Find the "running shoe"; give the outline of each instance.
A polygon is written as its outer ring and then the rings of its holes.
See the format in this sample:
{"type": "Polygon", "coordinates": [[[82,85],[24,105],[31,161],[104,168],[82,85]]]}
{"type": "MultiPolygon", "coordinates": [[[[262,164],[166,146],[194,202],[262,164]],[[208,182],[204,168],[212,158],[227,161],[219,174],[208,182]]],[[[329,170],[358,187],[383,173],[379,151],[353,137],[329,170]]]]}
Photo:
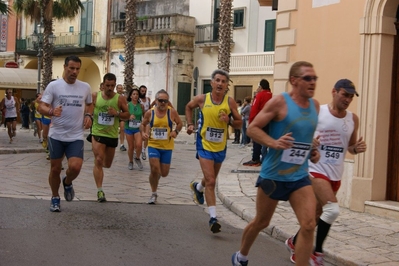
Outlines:
{"type": "Polygon", "coordinates": [[[142,152],[141,156],[142,154],[142,159],[145,160],[146,160],[147,156],[146,155],[146,150],[144,149],[143,148],[142,152]]]}
{"type": "Polygon", "coordinates": [[[261,164],[260,160],[256,160],[256,161],[251,160],[247,162],[244,162],[243,165],[246,166],[252,166],[256,167],[261,165],[261,164]]]}
{"type": "Polygon", "coordinates": [[[315,253],[311,255],[309,262],[311,266],[323,266],[324,264],[323,259],[324,255],[323,253],[315,252],[313,252],[315,253]]]}
{"type": "Polygon", "coordinates": [[[247,266],[248,264],[248,260],[246,261],[239,261],[238,258],[238,253],[240,252],[237,252],[233,254],[232,257],[232,265],[235,266],[247,266]]]}
{"type": "Polygon", "coordinates": [[[64,188],[64,196],[66,201],[72,201],[74,197],[75,194],[72,183],[70,185],[66,185],[65,182],[66,176],[65,175],[63,179],[62,180],[62,181],[64,188]]]}
{"type": "Polygon", "coordinates": [[[134,161],[137,166],[138,166],[139,170],[143,170],[143,166],[141,160],[137,158],[135,158],[134,161]]]}
{"type": "Polygon", "coordinates": [[[101,202],[106,202],[105,193],[102,191],[98,191],[97,194],[98,200],[96,201],[101,202]]]}
{"type": "Polygon", "coordinates": [[[152,204],[152,205],[156,203],[157,199],[157,194],[152,194],[148,202],[148,204],[152,204]]]}
{"type": "Polygon", "coordinates": [[[126,149],[124,145],[122,145],[124,144],[120,145],[120,150],[122,151],[126,151],[126,149]]]}
{"type": "Polygon", "coordinates": [[[286,240],[285,243],[286,248],[290,251],[290,258],[291,262],[295,264],[296,263],[295,260],[295,247],[293,243],[294,236],[292,236],[286,240]]]}
{"type": "Polygon", "coordinates": [[[210,230],[214,233],[219,233],[221,230],[221,226],[218,221],[217,218],[213,217],[212,217],[209,222],[210,230]]]}
{"type": "Polygon", "coordinates": [[[129,170],[133,170],[134,166],[133,167],[133,162],[129,162],[128,167],[129,170]]]}
{"type": "Polygon", "coordinates": [[[58,197],[52,197],[51,200],[50,211],[53,212],[58,212],[62,211],[60,209],[60,198],[58,197]]]}
{"type": "Polygon", "coordinates": [[[43,139],[42,143],[42,147],[45,149],[47,149],[47,144],[48,146],[47,141],[47,139],[43,139]]]}
{"type": "Polygon", "coordinates": [[[193,194],[193,198],[196,203],[201,205],[204,204],[204,197],[203,192],[198,191],[196,187],[198,183],[193,181],[190,183],[190,187],[193,192],[194,192],[193,194]]]}

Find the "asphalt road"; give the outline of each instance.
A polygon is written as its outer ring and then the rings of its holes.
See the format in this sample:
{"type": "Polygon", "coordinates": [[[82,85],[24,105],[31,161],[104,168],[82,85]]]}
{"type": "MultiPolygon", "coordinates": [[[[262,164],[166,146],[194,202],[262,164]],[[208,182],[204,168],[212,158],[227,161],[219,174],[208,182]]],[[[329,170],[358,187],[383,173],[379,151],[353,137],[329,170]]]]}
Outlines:
{"type": "MultiPolygon", "coordinates": [[[[222,232],[218,234],[212,234],[204,224],[207,220],[208,216],[200,206],[175,205],[157,205],[118,203],[109,203],[101,204],[96,202],[84,201],[68,202],[62,201],[62,213],[51,213],[48,208],[49,200],[37,200],[6,198],[0,198],[0,266],[7,266],[86,265],[133,265],[142,266],[175,265],[231,265],[231,254],[239,248],[242,229],[231,226],[228,221],[222,221],[222,232]]],[[[261,234],[256,241],[251,251],[249,265],[292,265],[289,260],[289,254],[282,243],[261,234]]]]}

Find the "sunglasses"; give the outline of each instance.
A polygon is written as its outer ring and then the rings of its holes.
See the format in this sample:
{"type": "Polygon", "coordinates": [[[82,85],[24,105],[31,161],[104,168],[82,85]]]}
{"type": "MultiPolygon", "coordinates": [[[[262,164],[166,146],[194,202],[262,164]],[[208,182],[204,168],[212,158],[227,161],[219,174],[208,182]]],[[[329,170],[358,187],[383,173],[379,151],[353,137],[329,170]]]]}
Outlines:
{"type": "Polygon", "coordinates": [[[166,99],[156,99],[161,103],[167,103],[170,102],[166,99]]]}
{"type": "Polygon", "coordinates": [[[298,77],[302,79],[307,82],[311,82],[312,80],[317,81],[318,77],[316,76],[296,76],[294,77],[298,77]]]}

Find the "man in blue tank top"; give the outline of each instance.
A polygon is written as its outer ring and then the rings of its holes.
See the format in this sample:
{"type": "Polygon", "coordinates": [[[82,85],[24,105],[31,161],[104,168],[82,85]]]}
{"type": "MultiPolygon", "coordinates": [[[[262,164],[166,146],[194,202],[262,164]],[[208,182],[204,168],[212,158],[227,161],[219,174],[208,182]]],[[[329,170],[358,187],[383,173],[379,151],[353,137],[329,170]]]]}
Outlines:
{"type": "Polygon", "coordinates": [[[313,136],[316,128],[319,103],[312,99],[315,93],[317,77],[312,64],[300,60],[292,65],[289,75],[289,81],[292,86],[292,90],[281,94],[268,101],[249,126],[247,132],[248,136],[261,145],[269,147],[269,151],[262,163],[261,173],[256,184],[257,188],[256,217],[248,224],[243,233],[240,250],[232,255],[232,264],[236,266],[248,265],[247,255],[259,232],[268,226],[279,200],[289,201],[296,215],[301,228],[295,245],[296,264],[300,266],[307,265],[312,251],[314,230],[316,225],[314,214],[316,207],[316,200],[308,173],[308,158],[313,162],[319,161],[320,155],[313,142],[313,136]],[[267,124],[269,128],[269,133],[262,130],[267,124]]]}

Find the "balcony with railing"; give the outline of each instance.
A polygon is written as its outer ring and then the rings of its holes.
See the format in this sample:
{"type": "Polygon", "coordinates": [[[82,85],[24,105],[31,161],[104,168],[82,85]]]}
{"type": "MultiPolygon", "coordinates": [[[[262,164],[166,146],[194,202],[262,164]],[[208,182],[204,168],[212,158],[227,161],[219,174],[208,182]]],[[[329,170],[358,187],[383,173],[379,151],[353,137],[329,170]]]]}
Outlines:
{"type": "MultiPolygon", "coordinates": [[[[137,35],[153,32],[158,33],[165,33],[176,32],[190,34],[194,34],[195,18],[178,14],[169,14],[171,15],[148,16],[137,18],[137,35]]],[[[126,23],[125,19],[115,19],[111,21],[111,35],[123,35],[125,32],[126,23]]]]}
{"type": "Polygon", "coordinates": [[[196,28],[195,43],[198,44],[209,43],[213,43],[218,42],[219,28],[219,23],[214,23],[216,24],[211,24],[197,25],[196,28]]]}
{"type": "Polygon", "coordinates": [[[238,75],[261,74],[274,74],[274,52],[263,52],[261,53],[249,53],[231,54],[230,63],[230,75],[238,75]]]}
{"type": "MultiPolygon", "coordinates": [[[[95,48],[101,46],[101,37],[99,32],[62,32],[60,33],[54,33],[55,39],[54,44],[54,48],[53,55],[68,53],[73,52],[91,52],[95,51],[95,48]]],[[[37,44],[33,40],[32,36],[30,35],[21,39],[17,39],[16,44],[16,49],[19,54],[33,55],[37,53],[37,44]]]]}

